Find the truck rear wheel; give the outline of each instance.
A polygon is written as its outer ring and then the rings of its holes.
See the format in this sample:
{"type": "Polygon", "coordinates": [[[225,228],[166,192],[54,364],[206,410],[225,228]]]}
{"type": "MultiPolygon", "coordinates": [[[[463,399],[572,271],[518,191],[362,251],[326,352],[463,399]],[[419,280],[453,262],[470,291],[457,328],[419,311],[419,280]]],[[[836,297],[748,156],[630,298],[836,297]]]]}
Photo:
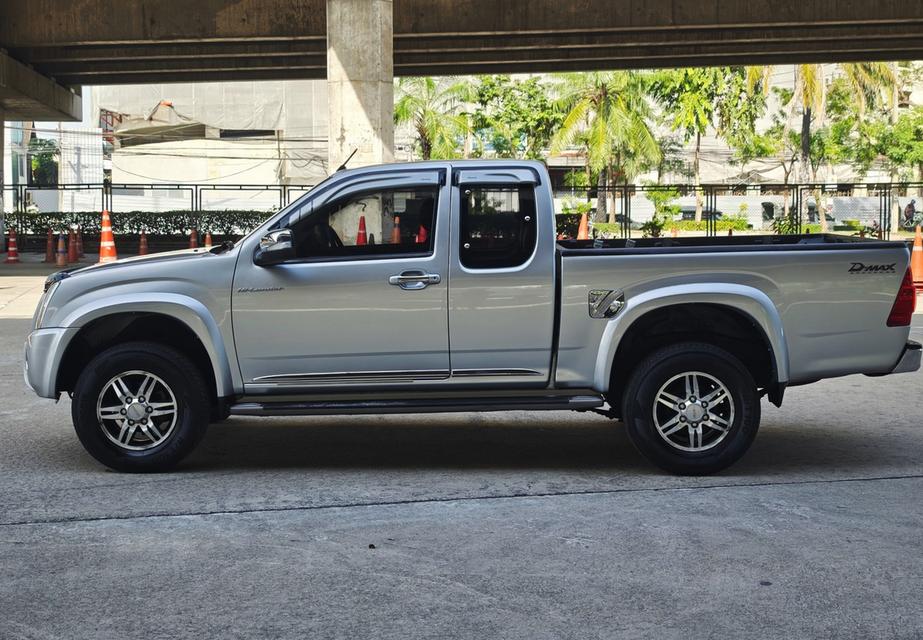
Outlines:
{"type": "Polygon", "coordinates": [[[113,469],[128,472],[154,472],[169,469],[192,451],[204,435],[209,421],[211,406],[206,385],[197,367],[181,353],[169,347],[155,343],[133,342],[111,348],[100,354],[89,363],[77,382],[72,403],[72,418],[79,439],[86,449],[96,460],[113,469]]]}
{"type": "Polygon", "coordinates": [[[671,345],[658,350],[640,363],[626,386],[622,404],[622,413],[630,440],[641,453],[654,464],[672,473],[687,475],[703,475],[720,471],[740,459],[752,444],[758,429],[760,418],[759,396],[753,377],[744,365],[729,352],[709,344],[688,342],[671,345]]]}

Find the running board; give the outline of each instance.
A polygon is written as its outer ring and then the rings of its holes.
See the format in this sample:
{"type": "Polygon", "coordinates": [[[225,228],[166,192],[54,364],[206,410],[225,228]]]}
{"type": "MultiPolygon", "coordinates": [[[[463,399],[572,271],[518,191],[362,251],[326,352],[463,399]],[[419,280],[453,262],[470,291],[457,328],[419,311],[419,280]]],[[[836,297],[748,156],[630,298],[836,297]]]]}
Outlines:
{"type": "Polygon", "coordinates": [[[322,401],[310,402],[246,402],[233,405],[230,409],[231,415],[246,416],[291,416],[357,414],[410,413],[473,412],[521,410],[525,411],[548,410],[590,410],[604,406],[605,401],[602,396],[592,395],[574,396],[543,396],[427,399],[413,400],[322,401]]]}

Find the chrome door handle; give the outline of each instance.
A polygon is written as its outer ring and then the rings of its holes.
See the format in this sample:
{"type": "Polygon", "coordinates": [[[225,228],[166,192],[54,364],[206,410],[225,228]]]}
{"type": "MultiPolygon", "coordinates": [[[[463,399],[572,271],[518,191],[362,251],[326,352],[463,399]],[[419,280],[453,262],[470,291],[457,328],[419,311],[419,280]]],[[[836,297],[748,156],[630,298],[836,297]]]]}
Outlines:
{"type": "Polygon", "coordinates": [[[431,274],[420,271],[405,271],[398,275],[393,275],[389,277],[389,284],[399,286],[403,289],[408,290],[418,290],[426,288],[430,284],[437,284],[441,282],[441,276],[438,274],[431,274]]]}

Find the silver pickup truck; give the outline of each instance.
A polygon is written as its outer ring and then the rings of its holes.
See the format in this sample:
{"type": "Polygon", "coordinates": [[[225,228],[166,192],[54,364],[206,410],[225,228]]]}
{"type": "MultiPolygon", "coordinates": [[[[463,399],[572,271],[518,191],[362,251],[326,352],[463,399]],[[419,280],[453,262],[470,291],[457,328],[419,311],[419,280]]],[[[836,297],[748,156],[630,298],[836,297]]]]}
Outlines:
{"type": "Polygon", "coordinates": [[[516,410],[595,410],[623,421],[633,444],[652,462],[673,473],[702,474],[718,471],[742,457],[758,432],[761,396],[779,406],[786,387],[849,374],[879,375],[919,369],[921,345],[907,340],[915,301],[905,244],[828,235],[652,239],[589,241],[557,239],[550,179],[542,163],[515,161],[464,161],[378,166],[338,172],[234,245],[158,254],[57,273],[48,279],[25,349],[26,383],[42,398],[70,394],[76,434],[90,454],[108,467],[125,471],[160,471],[178,462],[199,443],[209,423],[233,415],[256,416],[516,410]]]}

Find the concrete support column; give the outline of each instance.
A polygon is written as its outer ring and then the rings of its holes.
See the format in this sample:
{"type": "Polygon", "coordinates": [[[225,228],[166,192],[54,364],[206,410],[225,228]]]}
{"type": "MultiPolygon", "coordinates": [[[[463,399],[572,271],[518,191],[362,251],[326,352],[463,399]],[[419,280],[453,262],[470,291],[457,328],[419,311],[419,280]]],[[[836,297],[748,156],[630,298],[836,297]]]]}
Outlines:
{"type": "Polygon", "coordinates": [[[393,10],[392,0],[327,0],[327,89],[329,122],[328,145],[328,172],[332,172],[356,149],[356,154],[349,163],[349,168],[393,161],[394,136],[393,119],[393,10]]]}
{"type": "Polygon", "coordinates": [[[5,252],[6,248],[5,207],[5,168],[6,162],[5,158],[6,152],[6,140],[5,113],[3,109],[0,109],[0,253],[5,252]]]}

